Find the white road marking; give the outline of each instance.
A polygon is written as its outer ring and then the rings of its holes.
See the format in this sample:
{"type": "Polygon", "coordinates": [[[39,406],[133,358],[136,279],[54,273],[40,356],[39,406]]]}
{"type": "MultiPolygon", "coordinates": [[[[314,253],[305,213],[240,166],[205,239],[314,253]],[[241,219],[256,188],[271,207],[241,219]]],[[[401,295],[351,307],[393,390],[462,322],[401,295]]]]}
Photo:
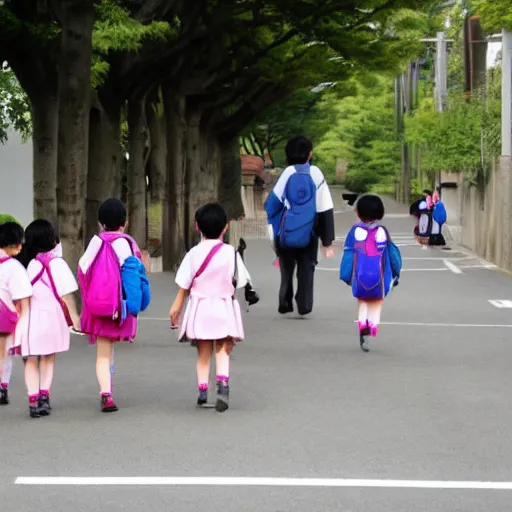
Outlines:
{"type": "MultiPolygon", "coordinates": [[[[475,324],[453,323],[433,323],[411,322],[381,322],[380,325],[411,327],[436,327],[459,328],[502,328],[507,329],[512,328],[512,324],[475,324]]],[[[139,320],[146,321],[169,322],[169,318],[161,317],[139,317],[139,320]]],[[[357,323],[356,319],[353,323],[357,323]]]]}
{"type": "Polygon", "coordinates": [[[133,486],[247,486],[270,487],[307,487],[372,488],[414,489],[461,490],[512,490],[512,482],[472,481],[426,480],[400,480],[366,479],[307,478],[280,478],[258,477],[18,477],[15,482],[16,485],[26,485],[49,486],[61,485],[74,486],[124,486],[128,485],[133,486]]]}
{"type": "Polygon", "coordinates": [[[443,262],[444,264],[452,273],[457,274],[463,274],[462,270],[459,268],[453,263],[447,259],[443,259],[443,262]]]}
{"type": "Polygon", "coordinates": [[[512,301],[510,300],[489,300],[490,304],[497,308],[504,309],[512,309],[512,301]]]}
{"type": "MultiPolygon", "coordinates": [[[[400,271],[403,272],[432,272],[443,271],[447,271],[450,269],[446,268],[416,268],[418,269],[412,268],[407,269],[409,268],[404,268],[400,271]]],[[[323,271],[332,271],[339,272],[339,268],[334,268],[316,267],[316,270],[323,271]]]]}

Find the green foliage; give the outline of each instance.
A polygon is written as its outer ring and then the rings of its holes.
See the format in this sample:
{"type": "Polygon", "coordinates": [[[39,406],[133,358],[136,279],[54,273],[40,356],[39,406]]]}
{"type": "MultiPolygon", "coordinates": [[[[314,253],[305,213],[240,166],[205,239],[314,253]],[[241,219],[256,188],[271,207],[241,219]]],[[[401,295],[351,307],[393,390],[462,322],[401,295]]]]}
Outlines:
{"type": "Polygon", "coordinates": [[[7,129],[11,126],[21,134],[25,141],[31,136],[32,128],[30,109],[30,105],[27,96],[21,87],[14,74],[10,69],[0,69],[0,142],[5,143],[7,139],[7,129]]]}
{"type": "Polygon", "coordinates": [[[369,191],[371,187],[392,182],[400,165],[400,147],[396,137],[394,114],[394,97],[392,80],[382,76],[373,87],[361,87],[359,93],[355,96],[345,98],[336,107],[339,114],[338,120],[335,126],[318,146],[317,151],[320,160],[324,160],[330,171],[335,160],[344,160],[348,167],[345,176],[345,185],[350,191],[361,193],[369,191]],[[338,146],[336,155],[332,150],[338,146]]]}
{"type": "Polygon", "coordinates": [[[442,171],[466,173],[470,178],[474,178],[487,168],[490,160],[500,154],[501,134],[500,127],[501,105],[499,97],[491,97],[483,101],[476,94],[469,103],[461,93],[453,93],[449,99],[448,109],[441,113],[437,112],[431,99],[425,100],[416,113],[406,119],[406,135],[407,141],[418,145],[421,150],[422,160],[422,168],[431,175],[442,171]]]}
{"type": "Polygon", "coordinates": [[[93,28],[93,54],[91,74],[93,87],[97,88],[106,80],[110,67],[107,57],[115,52],[139,50],[145,41],[170,42],[175,35],[176,27],[172,27],[168,22],[154,21],[149,24],[142,24],[130,16],[130,12],[122,6],[115,0],[102,0],[96,4],[96,18],[93,28]]]}
{"type": "Polygon", "coordinates": [[[471,6],[476,13],[481,16],[482,23],[485,30],[492,32],[499,32],[502,28],[506,28],[508,30],[512,30],[512,3],[508,0],[471,0],[471,6]]]}

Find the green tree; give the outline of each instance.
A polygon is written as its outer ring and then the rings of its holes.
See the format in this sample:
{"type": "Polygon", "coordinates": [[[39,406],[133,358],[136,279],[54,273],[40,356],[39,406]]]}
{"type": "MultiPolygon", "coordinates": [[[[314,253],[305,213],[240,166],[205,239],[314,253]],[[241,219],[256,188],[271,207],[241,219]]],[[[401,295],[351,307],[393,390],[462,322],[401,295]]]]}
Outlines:
{"type": "Polygon", "coordinates": [[[502,28],[506,28],[508,30],[512,30],[512,4],[507,0],[471,0],[470,4],[475,13],[481,16],[482,23],[485,29],[489,31],[499,32],[502,28]]]}

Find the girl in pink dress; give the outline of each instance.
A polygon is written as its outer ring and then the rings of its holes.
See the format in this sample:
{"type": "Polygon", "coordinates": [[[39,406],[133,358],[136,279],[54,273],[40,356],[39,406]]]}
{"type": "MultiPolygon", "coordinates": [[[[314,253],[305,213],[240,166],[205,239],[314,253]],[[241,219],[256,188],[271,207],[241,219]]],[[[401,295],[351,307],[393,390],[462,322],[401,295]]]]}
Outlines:
{"type": "Polygon", "coordinates": [[[13,258],[21,252],[24,234],[23,228],[15,222],[8,222],[0,225],[0,303],[2,308],[2,324],[6,323],[5,327],[0,327],[0,405],[9,405],[8,390],[12,367],[12,360],[9,354],[15,343],[15,337],[19,340],[24,336],[26,337],[28,329],[29,299],[32,294],[32,287],[26,271],[20,262],[13,258]],[[5,321],[10,317],[12,323],[5,321]]]}
{"type": "Polygon", "coordinates": [[[29,413],[32,418],[51,415],[50,394],[53,379],[56,354],[68,351],[70,347],[70,327],[80,330],[79,321],[73,294],[79,289],[77,283],[69,267],[57,250],[57,236],[51,224],[47,220],[40,219],[30,223],[25,232],[25,243],[21,256],[21,261],[27,268],[28,276],[32,285],[33,292],[30,302],[28,336],[23,338],[14,348],[23,357],[25,366],[25,379],[29,400],[29,413]]]}
{"type": "Polygon", "coordinates": [[[97,349],[96,372],[100,390],[101,410],[106,413],[118,411],[112,395],[112,382],[114,347],[114,343],[123,341],[132,342],[137,334],[137,317],[129,314],[123,319],[108,317],[102,317],[92,314],[87,305],[85,298],[87,294],[86,284],[87,276],[105,275],[105,286],[117,286],[113,279],[119,279],[120,275],[108,275],[99,268],[103,261],[100,257],[103,244],[109,244],[117,257],[116,267],[120,269],[129,257],[134,256],[141,259],[142,255],[139,248],[133,239],[124,233],[127,223],[127,212],[125,207],[119,199],[111,198],[104,201],[100,206],[98,216],[101,234],[93,237],[79,263],[79,280],[83,301],[82,306],[81,323],[82,331],[89,335],[90,343],[96,345],[97,349]]]}
{"type": "Polygon", "coordinates": [[[214,349],[216,357],[216,374],[217,398],[215,407],[218,412],[223,412],[228,409],[229,397],[229,382],[230,354],[236,342],[243,340],[244,336],[240,307],[235,297],[236,288],[242,288],[250,281],[250,277],[238,252],[231,246],[221,241],[228,228],[227,214],[219,204],[212,203],[201,207],[195,214],[196,228],[201,234],[202,238],[201,242],[187,253],[176,274],[176,282],[180,289],[170,311],[171,326],[177,329],[187,296],[189,300],[181,322],[180,341],[189,341],[198,349],[197,374],[199,395],[198,406],[206,406],[209,377],[210,360],[214,349]]]}

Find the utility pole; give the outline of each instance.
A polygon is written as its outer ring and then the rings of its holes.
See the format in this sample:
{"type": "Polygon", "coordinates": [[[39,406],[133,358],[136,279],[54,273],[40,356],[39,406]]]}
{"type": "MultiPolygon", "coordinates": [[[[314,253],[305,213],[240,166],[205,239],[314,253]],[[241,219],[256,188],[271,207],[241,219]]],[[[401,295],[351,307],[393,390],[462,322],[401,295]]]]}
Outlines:
{"type": "Polygon", "coordinates": [[[447,95],[447,41],[444,32],[438,32],[436,40],[436,55],[435,78],[435,93],[436,109],[441,113],[444,109],[444,101],[447,95]]]}
{"type": "Polygon", "coordinates": [[[502,42],[503,46],[502,55],[502,156],[508,157],[512,157],[512,32],[503,29],[502,34],[502,42]]]}

